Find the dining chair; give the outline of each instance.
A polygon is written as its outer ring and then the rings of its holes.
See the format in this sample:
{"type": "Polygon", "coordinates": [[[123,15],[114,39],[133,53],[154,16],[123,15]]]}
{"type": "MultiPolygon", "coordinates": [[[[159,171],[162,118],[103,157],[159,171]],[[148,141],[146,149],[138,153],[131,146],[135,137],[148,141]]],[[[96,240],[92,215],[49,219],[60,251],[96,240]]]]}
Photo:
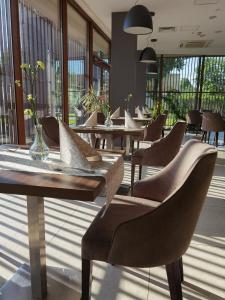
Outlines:
{"type": "Polygon", "coordinates": [[[187,130],[196,132],[197,134],[200,130],[201,132],[202,116],[202,115],[200,111],[198,110],[190,110],[187,115],[187,130]]]}
{"type": "Polygon", "coordinates": [[[146,179],[136,182],[134,186],[134,196],[124,196],[116,195],[107,208],[103,207],[97,215],[82,239],[82,300],[90,300],[91,289],[92,265],[94,260],[105,262],[114,265],[143,268],[150,268],[165,265],[169,285],[171,300],[182,300],[183,267],[182,258],[188,248],[204,202],[213,173],[217,152],[215,148],[195,140],[190,140],[170,164],[158,173],[146,179]]]}
{"type": "Polygon", "coordinates": [[[150,142],[157,140],[161,138],[163,130],[163,126],[164,127],[166,123],[167,115],[165,114],[161,114],[163,115],[160,115],[146,127],[146,129],[144,133],[144,137],[143,140],[146,141],[152,141],[150,142]]]}
{"type": "Polygon", "coordinates": [[[45,142],[48,147],[59,147],[59,126],[58,122],[56,118],[52,116],[46,116],[48,117],[43,117],[39,118],[39,121],[41,125],[42,123],[43,133],[43,138],[45,142]]]}
{"type": "Polygon", "coordinates": [[[139,149],[135,151],[131,159],[131,193],[132,193],[135,174],[135,166],[139,164],[139,180],[141,179],[142,173],[142,166],[163,167],[169,164],[172,159],[176,156],[180,149],[181,145],[186,129],[186,122],[182,121],[178,121],[171,130],[167,136],[152,143],[150,147],[145,149],[139,149]]]}
{"type": "Polygon", "coordinates": [[[225,122],[220,113],[205,112],[203,113],[202,124],[201,128],[203,132],[202,138],[202,142],[204,139],[205,143],[207,140],[209,144],[210,138],[210,134],[211,132],[215,132],[215,136],[214,141],[216,145],[217,146],[218,146],[218,142],[219,132],[224,132],[224,143],[225,141],[225,122]]]}

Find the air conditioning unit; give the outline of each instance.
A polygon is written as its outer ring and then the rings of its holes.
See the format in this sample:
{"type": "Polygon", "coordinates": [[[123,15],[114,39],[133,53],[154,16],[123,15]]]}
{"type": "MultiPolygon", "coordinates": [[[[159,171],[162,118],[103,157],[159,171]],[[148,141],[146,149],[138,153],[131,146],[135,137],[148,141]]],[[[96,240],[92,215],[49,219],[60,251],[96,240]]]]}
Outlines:
{"type": "Polygon", "coordinates": [[[186,41],[181,41],[179,47],[182,48],[205,48],[209,47],[209,45],[214,41],[210,40],[188,40],[186,41]]]}
{"type": "Polygon", "coordinates": [[[176,27],[172,26],[166,26],[164,27],[159,27],[159,32],[168,32],[166,33],[171,32],[176,32],[176,27]]]}

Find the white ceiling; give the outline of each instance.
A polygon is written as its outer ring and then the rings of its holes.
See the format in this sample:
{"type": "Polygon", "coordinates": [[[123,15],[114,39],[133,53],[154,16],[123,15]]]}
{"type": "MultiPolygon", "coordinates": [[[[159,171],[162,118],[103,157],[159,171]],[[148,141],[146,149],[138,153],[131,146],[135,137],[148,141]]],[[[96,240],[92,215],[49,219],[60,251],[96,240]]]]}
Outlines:
{"type": "MultiPolygon", "coordinates": [[[[225,0],[145,0],[141,0],[137,3],[147,6],[150,11],[154,11],[156,14],[153,20],[154,28],[151,38],[155,38],[159,40],[151,45],[155,48],[158,54],[197,54],[225,55],[225,0]],[[210,45],[206,48],[190,49],[179,48],[181,41],[186,41],[188,40],[195,41],[203,40],[207,40],[211,41],[210,45]],[[159,32],[159,27],[164,26],[176,26],[176,32],[159,32]],[[209,4],[200,5],[196,5],[196,2],[203,3],[207,2],[209,4]],[[199,31],[203,36],[198,36],[199,31]],[[211,15],[214,18],[210,19],[211,15]]],[[[131,0],[78,0],[77,2],[90,14],[104,31],[110,35],[111,29],[111,13],[114,12],[127,11],[134,5],[135,1],[131,0]]],[[[146,47],[149,39],[145,36],[139,36],[137,48],[140,50],[146,47]]]]}

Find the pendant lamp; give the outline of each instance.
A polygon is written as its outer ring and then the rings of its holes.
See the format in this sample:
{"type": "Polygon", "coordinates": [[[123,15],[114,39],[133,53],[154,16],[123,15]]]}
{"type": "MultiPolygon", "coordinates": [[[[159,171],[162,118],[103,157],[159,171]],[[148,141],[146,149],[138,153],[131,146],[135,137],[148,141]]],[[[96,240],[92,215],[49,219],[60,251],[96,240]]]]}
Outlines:
{"type": "Polygon", "coordinates": [[[152,33],[153,29],[152,15],[153,17],[154,13],[149,12],[149,11],[145,6],[141,5],[136,5],[130,9],[125,18],[124,22],[123,29],[126,33],[138,35],[143,35],[152,33]]]}
{"type": "Polygon", "coordinates": [[[150,47],[146,47],[141,53],[140,56],[139,61],[143,63],[154,64],[157,62],[157,58],[156,53],[154,49],[150,47]]]}

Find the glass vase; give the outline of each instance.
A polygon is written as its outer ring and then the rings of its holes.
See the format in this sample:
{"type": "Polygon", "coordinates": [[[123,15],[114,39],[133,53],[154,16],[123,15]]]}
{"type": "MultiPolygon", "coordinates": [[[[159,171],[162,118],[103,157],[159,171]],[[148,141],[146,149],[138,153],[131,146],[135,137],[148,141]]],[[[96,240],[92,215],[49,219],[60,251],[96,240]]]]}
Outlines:
{"type": "Polygon", "coordinates": [[[107,127],[111,127],[113,124],[113,122],[112,122],[110,114],[108,114],[105,120],[104,126],[105,125],[107,127]]]}
{"type": "Polygon", "coordinates": [[[46,160],[49,154],[49,149],[47,145],[45,143],[43,139],[42,132],[42,125],[40,124],[36,125],[35,126],[35,137],[34,141],[29,150],[29,153],[32,159],[35,160],[46,160]]]}

